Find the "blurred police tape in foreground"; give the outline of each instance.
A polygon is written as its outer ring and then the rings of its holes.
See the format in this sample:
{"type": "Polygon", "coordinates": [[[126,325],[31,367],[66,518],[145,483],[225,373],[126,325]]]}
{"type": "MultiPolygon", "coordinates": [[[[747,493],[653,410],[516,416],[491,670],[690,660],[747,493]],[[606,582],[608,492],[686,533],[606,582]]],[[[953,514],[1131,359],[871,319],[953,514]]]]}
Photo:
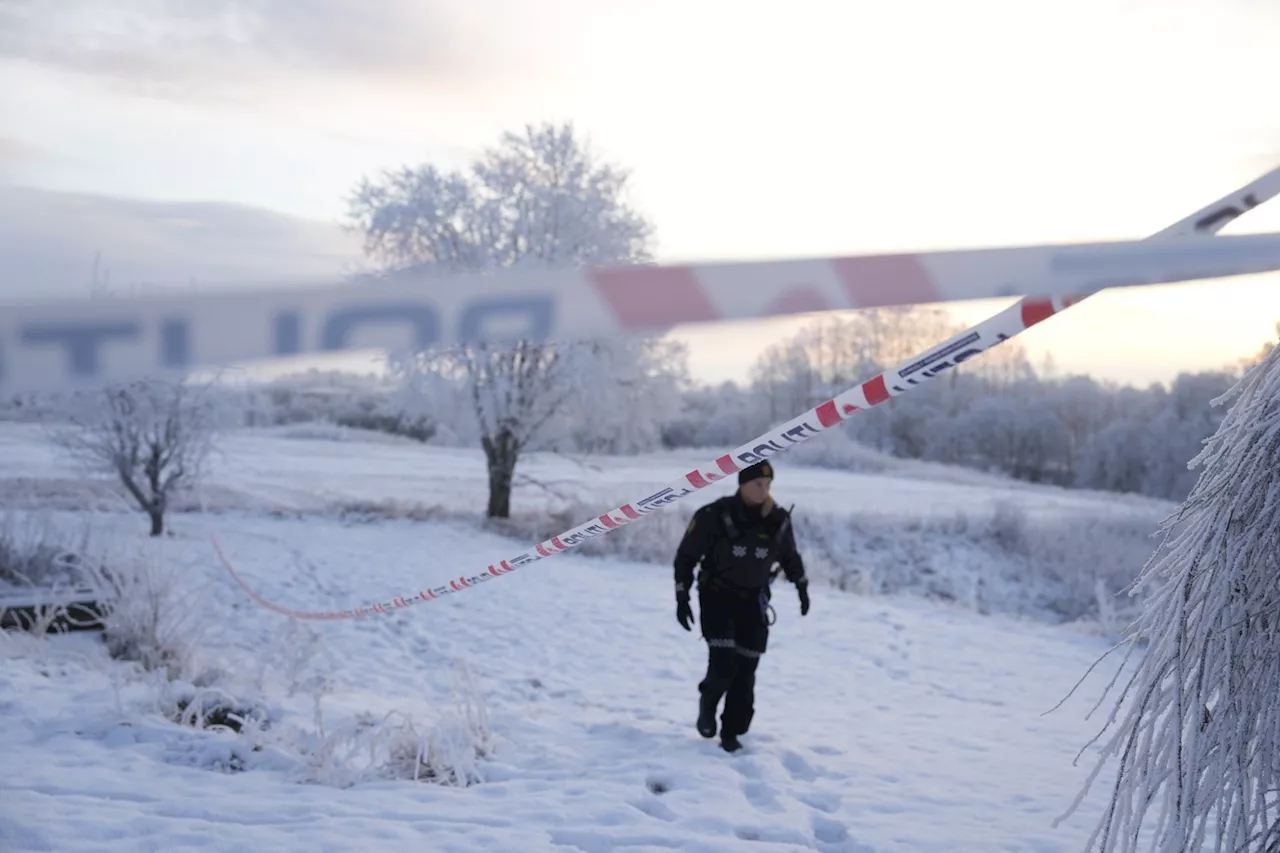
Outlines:
{"type": "Polygon", "coordinates": [[[1279,168],[1250,184],[1253,189],[1203,218],[1178,239],[1062,244],[774,261],[547,270],[506,270],[480,275],[442,275],[426,271],[406,271],[320,287],[190,291],[115,298],[0,302],[0,394],[91,387],[145,377],[179,377],[186,373],[278,358],[361,350],[416,350],[488,342],[602,339],[620,334],[661,332],[674,326],[771,317],[811,312],[1021,296],[1054,297],[1078,296],[1111,287],[1131,287],[1262,273],[1280,269],[1280,233],[1215,237],[1213,228],[1275,194],[1280,186],[1279,168]]]}

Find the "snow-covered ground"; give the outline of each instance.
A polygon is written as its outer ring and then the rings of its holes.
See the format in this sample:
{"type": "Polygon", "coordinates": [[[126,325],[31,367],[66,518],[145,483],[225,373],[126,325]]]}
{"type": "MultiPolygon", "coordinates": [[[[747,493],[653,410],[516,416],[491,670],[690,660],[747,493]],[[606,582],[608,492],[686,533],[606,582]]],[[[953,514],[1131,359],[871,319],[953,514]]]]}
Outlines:
{"type": "MultiPolygon", "coordinates": [[[[26,426],[0,429],[0,476],[15,484],[0,506],[47,507],[54,524],[92,523],[95,541],[118,555],[145,554],[178,578],[200,642],[182,681],[171,683],[109,659],[96,639],[82,635],[37,642],[16,634],[0,635],[0,745],[10,769],[0,780],[0,850],[612,851],[723,850],[923,851],[1080,850],[1102,806],[1102,789],[1057,829],[1051,820],[1069,806],[1092,764],[1092,750],[1072,764],[1101,721],[1084,719],[1116,664],[1105,663],[1062,708],[1048,714],[1109,644],[1078,632],[901,597],[870,598],[819,586],[803,619],[788,584],[776,590],[778,620],[759,674],[757,715],[743,753],[728,756],[692,730],[705,646],[675,623],[670,569],[651,564],[578,555],[543,561],[474,589],[394,614],[350,622],[294,623],[253,603],[227,581],[208,538],[215,535],[237,568],[267,597],[291,607],[333,609],[432,586],[526,547],[463,520],[345,522],[330,514],[297,515],[266,510],[321,508],[337,501],[391,499],[472,509],[482,505],[484,477],[478,454],[388,441],[309,441],[247,432],[227,440],[211,481],[225,511],[173,515],[174,536],[150,542],[137,514],[104,511],[90,517],[71,511],[74,478],[26,426]],[[269,712],[270,725],[259,734],[201,731],[171,721],[174,700],[201,691],[269,712]],[[396,742],[425,743],[433,733],[442,763],[477,775],[478,785],[451,787],[387,776],[396,742]]],[[[1032,513],[1159,514],[1155,503],[1008,484],[979,476],[947,482],[783,468],[776,488],[782,501],[906,515],[995,505],[1011,497],[1032,513]]],[[[533,459],[524,471],[575,499],[634,498],[678,476],[703,456],[671,453],[631,459],[533,459]]],[[[518,494],[518,506],[549,500],[544,487],[528,485],[518,494]]]]}

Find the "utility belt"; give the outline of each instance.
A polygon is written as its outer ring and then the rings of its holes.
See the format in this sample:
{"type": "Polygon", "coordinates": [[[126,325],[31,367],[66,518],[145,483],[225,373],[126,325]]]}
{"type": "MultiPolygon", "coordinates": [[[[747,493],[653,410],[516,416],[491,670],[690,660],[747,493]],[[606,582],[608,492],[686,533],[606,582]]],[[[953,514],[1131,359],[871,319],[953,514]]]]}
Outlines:
{"type": "Polygon", "coordinates": [[[772,591],[771,586],[743,588],[721,582],[717,582],[714,576],[709,578],[704,574],[699,580],[699,591],[706,594],[729,597],[745,603],[754,598],[758,603],[763,624],[772,625],[776,622],[776,612],[770,604],[772,591]]]}

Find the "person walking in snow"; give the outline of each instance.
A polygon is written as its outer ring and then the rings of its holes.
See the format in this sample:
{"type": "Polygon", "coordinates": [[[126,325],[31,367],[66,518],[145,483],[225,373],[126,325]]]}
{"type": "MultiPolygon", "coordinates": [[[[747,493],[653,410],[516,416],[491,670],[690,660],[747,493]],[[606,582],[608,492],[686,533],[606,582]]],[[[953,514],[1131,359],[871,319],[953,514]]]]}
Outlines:
{"type": "Polygon", "coordinates": [[[789,512],[776,505],[770,493],[773,476],[772,464],[765,460],[740,471],[738,491],[697,509],[679,545],[674,561],[678,622],[689,632],[694,616],[690,602],[695,567],[701,565],[697,580],[702,635],[708,646],[707,674],[699,684],[700,704],[696,730],[706,739],[716,736],[716,713],[721,699],[726,700],[720,722],[721,746],[731,753],[741,748],[739,737],[747,732],[754,714],[754,685],[760,657],[766,650],[770,621],[770,584],[776,563],[798,590],[801,616],[808,614],[810,603],[803,562],[796,545],[789,512]]]}

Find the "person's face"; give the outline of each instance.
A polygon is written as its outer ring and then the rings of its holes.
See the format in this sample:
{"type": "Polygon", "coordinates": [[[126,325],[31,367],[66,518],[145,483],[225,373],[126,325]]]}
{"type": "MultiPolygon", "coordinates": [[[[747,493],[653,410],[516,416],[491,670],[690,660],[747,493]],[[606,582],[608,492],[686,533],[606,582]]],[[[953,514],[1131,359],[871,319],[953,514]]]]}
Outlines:
{"type": "Polygon", "coordinates": [[[762,504],[769,495],[771,483],[771,478],[765,477],[759,477],[739,486],[739,489],[745,503],[754,506],[762,504]]]}

